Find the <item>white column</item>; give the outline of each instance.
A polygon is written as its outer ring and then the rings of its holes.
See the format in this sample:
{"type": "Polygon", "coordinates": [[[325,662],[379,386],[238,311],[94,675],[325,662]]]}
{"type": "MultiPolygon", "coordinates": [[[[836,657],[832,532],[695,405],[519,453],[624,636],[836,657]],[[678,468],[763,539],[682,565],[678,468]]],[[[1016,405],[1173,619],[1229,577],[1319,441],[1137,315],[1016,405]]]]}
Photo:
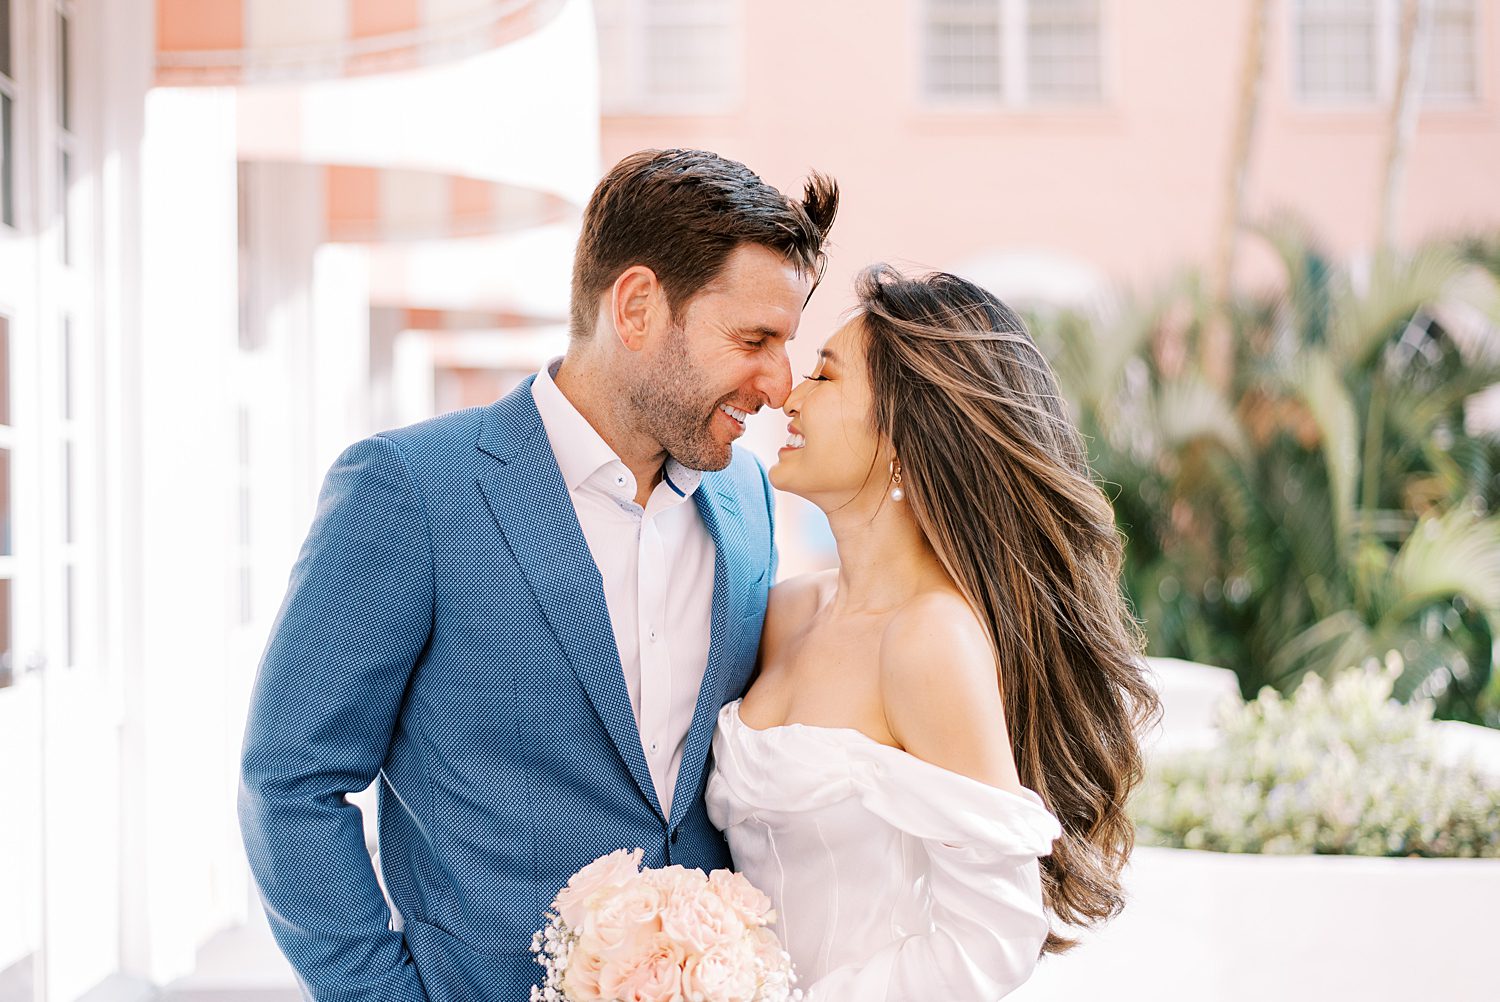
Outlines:
{"type": "Polygon", "coordinates": [[[225,885],[225,862],[240,854],[234,819],[233,772],[225,730],[234,668],[230,632],[237,618],[236,583],[236,417],[232,392],[237,336],[236,156],[232,90],[154,90],[146,97],[146,124],[142,158],[142,336],[139,343],[140,426],[139,614],[141,659],[126,720],[141,782],[143,876],[139,887],[146,933],[147,974],[158,984],[190,971],[200,942],[241,914],[244,901],[225,885]]]}

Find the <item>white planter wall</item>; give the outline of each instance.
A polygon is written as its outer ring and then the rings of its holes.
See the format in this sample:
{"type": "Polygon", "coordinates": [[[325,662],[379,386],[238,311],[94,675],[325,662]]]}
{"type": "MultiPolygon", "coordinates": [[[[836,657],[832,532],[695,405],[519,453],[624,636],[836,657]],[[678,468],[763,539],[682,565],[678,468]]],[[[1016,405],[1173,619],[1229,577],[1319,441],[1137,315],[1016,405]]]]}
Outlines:
{"type": "Polygon", "coordinates": [[[1044,959],[1032,981],[1009,997],[1017,1002],[1074,1002],[1091,998],[1116,1002],[1388,1002],[1493,1002],[1500,994],[1493,943],[1500,924],[1500,860],[1446,860],[1240,855],[1142,847],[1135,852],[1125,883],[1131,900],[1120,917],[1068,954],[1044,959]]]}
{"type": "MultiPolygon", "coordinates": [[[[1500,860],[1391,859],[1333,856],[1270,856],[1137,847],[1124,880],[1129,901],[1122,915],[1099,931],[1082,934],[1074,952],[1044,959],[1031,981],[1009,997],[1020,1002],[1072,1002],[1093,999],[1121,1002],[1423,1002],[1494,1002],[1500,998],[1500,978],[1492,948],[1500,922],[1500,860]]],[[[1224,669],[1169,659],[1149,659],[1164,709],[1160,728],[1147,739],[1148,748],[1161,751],[1209,747],[1218,739],[1212,725],[1219,704],[1239,695],[1233,674],[1224,669]]],[[[1500,777],[1500,732],[1445,722],[1440,727],[1445,749],[1500,777]]]]}

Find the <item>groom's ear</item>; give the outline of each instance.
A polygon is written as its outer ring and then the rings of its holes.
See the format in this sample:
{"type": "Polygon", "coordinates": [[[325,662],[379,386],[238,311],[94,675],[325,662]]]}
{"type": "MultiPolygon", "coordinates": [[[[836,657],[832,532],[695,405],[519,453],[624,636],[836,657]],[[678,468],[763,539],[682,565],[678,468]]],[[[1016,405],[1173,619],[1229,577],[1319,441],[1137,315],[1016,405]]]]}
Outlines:
{"type": "Polygon", "coordinates": [[[609,301],[609,313],[615,335],[627,350],[639,352],[646,344],[651,331],[668,310],[664,289],[653,270],[643,265],[636,265],[625,270],[615,281],[611,289],[609,301]]]}

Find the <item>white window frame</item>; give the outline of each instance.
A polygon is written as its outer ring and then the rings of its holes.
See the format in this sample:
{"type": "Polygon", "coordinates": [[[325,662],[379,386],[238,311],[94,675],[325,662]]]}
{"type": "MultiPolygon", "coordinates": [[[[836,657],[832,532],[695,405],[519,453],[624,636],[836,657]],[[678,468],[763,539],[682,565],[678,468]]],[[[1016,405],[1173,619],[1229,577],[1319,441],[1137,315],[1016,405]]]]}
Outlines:
{"type": "MultiPolygon", "coordinates": [[[[1372,0],[1375,18],[1374,63],[1372,69],[1374,85],[1372,93],[1308,94],[1303,90],[1302,71],[1302,17],[1306,0],[1293,0],[1289,7],[1286,32],[1290,54],[1288,87],[1293,104],[1303,109],[1336,111],[1369,109],[1387,105],[1393,100],[1399,57],[1401,0],[1372,0]]],[[[1421,106],[1428,109],[1470,108],[1482,101],[1484,82],[1482,41],[1486,27],[1483,3],[1473,0],[1475,9],[1475,28],[1472,41],[1475,70],[1475,92],[1469,95],[1422,95],[1421,106]]]]}
{"type": "Polygon", "coordinates": [[[916,62],[916,88],[923,106],[938,110],[1094,110],[1108,106],[1113,92],[1113,61],[1110,48],[1113,0],[1097,0],[1099,90],[1093,96],[1072,98],[1062,97],[1034,98],[1029,77],[1029,16],[1031,0],[993,0],[1000,12],[1000,95],[938,93],[931,88],[928,58],[928,30],[931,0],[921,0],[914,8],[916,20],[912,36],[917,39],[916,62]]]}
{"type": "MultiPolygon", "coordinates": [[[[1480,0],[1473,0],[1473,29],[1470,40],[1471,53],[1474,71],[1474,91],[1468,94],[1433,94],[1423,91],[1422,106],[1428,108],[1469,108],[1481,102],[1483,96],[1485,80],[1484,67],[1484,39],[1489,26],[1486,19],[1488,6],[1480,0]]],[[[1429,62],[1427,81],[1431,82],[1431,63],[1429,62]]]]}
{"type": "MultiPolygon", "coordinates": [[[[17,429],[17,396],[12,390],[16,382],[17,328],[15,313],[6,302],[0,301],[0,352],[4,352],[5,364],[0,375],[7,383],[0,390],[8,403],[8,411],[0,415],[0,452],[9,467],[4,483],[6,524],[4,528],[9,544],[9,552],[0,552],[0,579],[6,582],[8,590],[0,595],[0,600],[9,606],[0,610],[0,616],[5,619],[10,651],[0,650],[0,655],[9,654],[12,662],[0,668],[0,693],[13,686],[26,669],[24,653],[17,639],[18,628],[15,597],[17,577],[24,577],[26,586],[30,585],[29,575],[22,575],[17,553],[18,538],[17,525],[18,490],[17,447],[20,436],[17,429]]],[[[22,628],[22,639],[27,639],[22,628]]]]}
{"type": "Polygon", "coordinates": [[[71,212],[70,200],[72,184],[78,180],[80,163],[77,136],[78,120],[78,101],[76,42],[78,17],[73,0],[53,0],[47,10],[51,29],[52,53],[49,62],[55,81],[64,84],[56,88],[57,107],[48,111],[52,114],[51,129],[56,137],[53,175],[58,185],[55,208],[58,225],[58,258],[65,267],[71,268],[77,259],[75,213],[71,212]],[[68,21],[70,32],[68,58],[64,62],[63,43],[59,29],[62,20],[68,21]],[[63,102],[71,97],[71,121],[65,126],[63,120],[63,102]],[[65,179],[62,167],[65,156],[71,167],[65,179]],[[66,82],[61,78],[66,71],[71,71],[66,82]]]}
{"type": "MultiPolygon", "coordinates": [[[[604,116],[699,116],[731,113],[741,104],[743,97],[743,64],[745,0],[696,0],[696,5],[709,14],[724,13],[727,36],[721,57],[726,66],[727,84],[722,91],[706,93],[696,97],[654,94],[648,90],[648,62],[651,49],[649,42],[651,0],[597,0],[595,14],[600,24],[610,23],[615,32],[615,40],[621,49],[615,54],[623,71],[618,79],[605,79],[605,58],[600,57],[600,109],[604,116]]],[[[602,45],[605,37],[602,31],[598,34],[602,45]]]]}
{"type": "Polygon", "coordinates": [[[43,111],[50,164],[52,239],[52,308],[45,322],[47,353],[45,371],[55,403],[48,407],[50,477],[60,509],[54,520],[48,565],[47,591],[57,613],[50,622],[52,659],[55,670],[99,673],[101,667],[97,639],[87,625],[97,622],[96,506],[95,401],[92,281],[86,262],[92,219],[83,213],[91,207],[83,182],[85,152],[79,133],[85,111],[80,97],[79,12],[73,0],[50,0],[42,5],[48,49],[46,65],[52,84],[45,89],[54,98],[43,111]],[[60,20],[69,22],[68,80],[64,84],[60,20]],[[69,123],[64,127],[62,108],[65,92],[72,97],[69,123]],[[63,186],[62,157],[71,160],[70,186],[63,186]]]}
{"type": "MultiPolygon", "coordinates": [[[[21,34],[21,19],[16,0],[12,0],[7,11],[10,21],[8,36],[10,51],[10,75],[0,74],[0,94],[10,101],[10,130],[9,141],[3,149],[4,162],[10,173],[12,218],[9,224],[0,219],[0,235],[16,234],[23,230],[22,219],[21,177],[20,164],[23,159],[16,154],[21,145],[20,138],[24,131],[20,118],[21,106],[19,90],[24,46],[18,44],[21,34]]],[[[0,190],[0,200],[5,194],[0,190]]]]}

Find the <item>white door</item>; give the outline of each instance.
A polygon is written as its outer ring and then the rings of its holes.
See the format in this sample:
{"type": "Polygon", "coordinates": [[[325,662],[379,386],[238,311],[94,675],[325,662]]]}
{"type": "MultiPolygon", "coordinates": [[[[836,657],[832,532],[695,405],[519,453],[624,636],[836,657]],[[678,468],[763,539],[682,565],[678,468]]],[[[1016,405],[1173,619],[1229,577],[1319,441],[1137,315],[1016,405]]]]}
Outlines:
{"type": "Polygon", "coordinates": [[[98,985],[120,967],[121,696],[99,583],[102,544],[98,432],[110,418],[101,409],[97,310],[100,183],[100,102],[91,99],[101,82],[77,70],[102,61],[97,7],[64,0],[39,0],[31,5],[33,21],[29,36],[38,54],[37,199],[44,220],[36,240],[38,284],[35,360],[27,375],[37,383],[38,513],[33,527],[41,602],[40,649],[44,657],[43,753],[44,955],[41,1002],[70,1002],[98,985]]]}
{"type": "Polygon", "coordinates": [[[99,634],[97,474],[98,405],[94,317],[95,151],[80,138],[98,111],[79,102],[73,71],[76,19],[72,0],[0,0],[0,292],[0,1002],[62,1002],[77,998],[118,968],[120,938],[119,695],[103,661],[109,642],[99,634]]]}
{"type": "Polygon", "coordinates": [[[28,195],[35,183],[29,157],[35,112],[26,47],[16,37],[28,25],[11,0],[0,0],[0,819],[0,966],[0,1000],[28,1000],[41,988],[44,923],[43,726],[44,707],[40,598],[37,582],[35,465],[36,405],[21,377],[35,361],[34,323],[36,291],[35,253],[28,195]]]}
{"type": "Polygon", "coordinates": [[[43,829],[43,733],[44,697],[37,597],[34,593],[34,555],[27,553],[24,541],[36,538],[23,497],[29,476],[26,436],[28,415],[19,412],[13,380],[17,355],[24,359],[13,314],[0,313],[0,815],[7,819],[0,827],[0,1000],[29,1000],[40,987],[44,912],[43,897],[44,848],[43,829]]]}

